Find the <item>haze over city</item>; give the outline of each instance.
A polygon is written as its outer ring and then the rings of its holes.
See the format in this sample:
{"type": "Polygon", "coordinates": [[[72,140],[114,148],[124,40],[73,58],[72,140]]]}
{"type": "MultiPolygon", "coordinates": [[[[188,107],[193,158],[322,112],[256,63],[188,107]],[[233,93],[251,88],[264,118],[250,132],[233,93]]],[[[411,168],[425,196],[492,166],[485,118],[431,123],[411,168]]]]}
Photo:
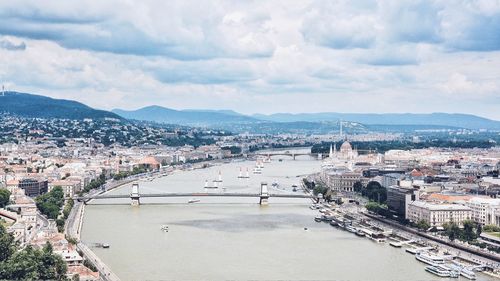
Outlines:
{"type": "Polygon", "coordinates": [[[110,110],[114,108],[133,109],[154,104],[175,109],[232,109],[242,113],[311,112],[436,112],[469,113],[499,120],[500,62],[500,1],[184,1],[97,2],[23,1],[1,1],[0,9],[0,80],[8,89],[79,101],[94,107],[110,110]]]}

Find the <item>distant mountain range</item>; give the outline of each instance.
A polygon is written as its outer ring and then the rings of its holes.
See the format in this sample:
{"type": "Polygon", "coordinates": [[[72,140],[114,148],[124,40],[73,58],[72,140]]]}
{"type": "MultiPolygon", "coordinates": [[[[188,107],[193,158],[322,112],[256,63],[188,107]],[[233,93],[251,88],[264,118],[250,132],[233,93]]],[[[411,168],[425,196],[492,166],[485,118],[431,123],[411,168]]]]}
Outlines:
{"type": "Polygon", "coordinates": [[[94,109],[79,102],[69,100],[55,99],[44,96],[9,91],[0,97],[0,112],[6,112],[20,116],[34,118],[54,118],[77,119],[89,118],[98,119],[106,118],[127,119],[132,119],[190,126],[198,126],[228,129],[235,131],[269,132],[298,132],[302,131],[313,132],[332,132],[339,129],[339,120],[343,120],[344,128],[358,132],[370,130],[379,131],[407,131],[427,129],[447,129],[460,128],[500,130],[500,121],[493,120],[469,114],[456,114],[442,113],[420,114],[405,113],[401,114],[325,113],[308,113],[296,114],[280,113],[268,115],[256,114],[249,116],[230,110],[205,110],[201,109],[177,110],[154,105],[134,110],[113,109],[112,112],[94,109]]]}
{"type": "Polygon", "coordinates": [[[187,125],[194,126],[217,126],[226,124],[243,123],[253,123],[260,122],[260,120],[247,116],[239,114],[233,111],[225,110],[176,110],[158,106],[149,106],[137,110],[129,111],[118,109],[114,109],[111,111],[125,118],[130,119],[142,120],[166,123],[187,125]]]}
{"type": "Polygon", "coordinates": [[[306,113],[298,114],[278,113],[276,114],[266,115],[258,114],[252,115],[252,117],[273,122],[293,122],[297,121],[320,122],[338,120],[346,120],[354,122],[358,122],[367,125],[424,125],[441,126],[474,129],[489,129],[500,130],[500,122],[493,120],[473,115],[467,114],[434,113],[428,114],[418,114],[406,113],[398,114],[394,113],[380,114],[344,113],[306,113]]]}
{"type": "Polygon", "coordinates": [[[0,112],[4,112],[19,116],[31,118],[50,118],[73,119],[79,119],[90,118],[95,119],[112,118],[121,119],[123,118],[111,112],[102,110],[97,110],[78,102],[70,100],[56,99],[44,96],[9,91],[0,96],[0,112]]]}
{"type": "MultiPolygon", "coordinates": [[[[473,115],[467,114],[434,113],[428,114],[415,114],[409,113],[397,114],[393,113],[383,114],[341,113],[308,113],[296,114],[280,113],[268,115],[256,114],[249,116],[245,115],[229,110],[175,110],[157,106],[151,106],[132,111],[127,111],[114,108],[113,112],[125,118],[178,124],[204,126],[212,126],[232,124],[260,124],[259,127],[265,127],[269,129],[270,125],[262,126],[262,124],[277,123],[286,123],[292,126],[299,126],[296,128],[309,128],[317,124],[318,127],[325,127],[325,122],[330,124],[342,120],[358,123],[366,125],[370,128],[384,129],[385,125],[391,130],[400,127],[420,129],[437,129],[441,128],[446,129],[458,128],[477,129],[487,129],[500,130],[500,122],[493,120],[473,115]]],[[[284,128],[286,124],[270,126],[284,128]]]]}

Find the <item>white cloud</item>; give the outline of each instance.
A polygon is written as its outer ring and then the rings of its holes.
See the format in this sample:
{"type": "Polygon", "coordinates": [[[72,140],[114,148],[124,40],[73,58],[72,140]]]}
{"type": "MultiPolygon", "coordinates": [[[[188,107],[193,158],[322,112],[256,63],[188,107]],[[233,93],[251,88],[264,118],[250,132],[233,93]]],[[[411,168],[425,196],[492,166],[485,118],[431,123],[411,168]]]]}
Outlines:
{"type": "Polygon", "coordinates": [[[158,1],[148,0],[139,2],[107,1],[82,2],[36,1],[0,3],[0,16],[4,19],[0,24],[0,82],[14,89],[79,100],[93,106],[108,109],[116,107],[133,108],[154,104],[177,108],[230,108],[247,113],[287,111],[396,112],[461,111],[500,118],[499,112],[488,109],[499,105],[500,49],[500,1],[414,1],[410,2],[346,0],[326,1],[158,1]]]}

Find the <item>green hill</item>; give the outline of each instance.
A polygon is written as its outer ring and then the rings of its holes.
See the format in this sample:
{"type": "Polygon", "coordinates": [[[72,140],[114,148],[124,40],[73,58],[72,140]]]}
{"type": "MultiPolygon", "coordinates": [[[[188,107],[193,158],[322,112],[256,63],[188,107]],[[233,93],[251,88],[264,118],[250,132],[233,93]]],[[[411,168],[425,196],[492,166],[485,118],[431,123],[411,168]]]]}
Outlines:
{"type": "Polygon", "coordinates": [[[50,118],[73,119],[82,119],[87,118],[98,119],[111,118],[122,119],[120,116],[108,111],[94,109],[79,102],[69,100],[55,99],[44,96],[9,91],[0,96],[0,112],[7,113],[23,117],[34,118],[50,118]]]}

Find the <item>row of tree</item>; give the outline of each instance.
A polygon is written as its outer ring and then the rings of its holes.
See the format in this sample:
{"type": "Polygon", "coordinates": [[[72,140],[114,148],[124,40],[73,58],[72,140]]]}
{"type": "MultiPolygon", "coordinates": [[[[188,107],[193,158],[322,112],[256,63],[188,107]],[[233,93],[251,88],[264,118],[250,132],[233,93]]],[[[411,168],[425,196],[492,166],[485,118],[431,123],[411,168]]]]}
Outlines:
{"type": "Polygon", "coordinates": [[[143,165],[139,165],[141,166],[134,167],[132,171],[122,171],[118,173],[113,175],[113,179],[116,180],[120,180],[130,176],[139,174],[144,173],[148,171],[147,167],[143,165]]]}
{"type": "Polygon", "coordinates": [[[53,248],[49,242],[41,249],[36,249],[29,245],[21,250],[11,234],[7,232],[4,226],[0,223],[0,280],[66,280],[67,267],[61,256],[53,253],[53,248]]]}
{"type": "Polygon", "coordinates": [[[83,192],[89,192],[90,190],[98,188],[105,184],[106,178],[105,174],[103,172],[98,178],[91,180],[91,182],[85,186],[83,192]]]}
{"type": "Polygon", "coordinates": [[[444,232],[443,234],[447,236],[452,242],[456,239],[466,242],[471,242],[477,239],[483,230],[481,225],[471,220],[466,220],[462,222],[463,227],[461,229],[456,223],[452,222],[443,224],[444,232]]]}
{"type": "MultiPolygon", "coordinates": [[[[420,149],[432,147],[447,148],[490,148],[496,145],[487,138],[480,140],[457,141],[457,142],[446,139],[437,139],[425,140],[421,142],[414,142],[410,140],[375,141],[359,141],[351,142],[351,145],[359,150],[368,150],[375,151],[379,153],[384,153],[389,150],[397,149],[402,150],[420,149]]],[[[325,142],[318,144],[314,144],[311,148],[311,153],[328,153],[330,146],[334,144],[330,142],[325,142]]]]}

